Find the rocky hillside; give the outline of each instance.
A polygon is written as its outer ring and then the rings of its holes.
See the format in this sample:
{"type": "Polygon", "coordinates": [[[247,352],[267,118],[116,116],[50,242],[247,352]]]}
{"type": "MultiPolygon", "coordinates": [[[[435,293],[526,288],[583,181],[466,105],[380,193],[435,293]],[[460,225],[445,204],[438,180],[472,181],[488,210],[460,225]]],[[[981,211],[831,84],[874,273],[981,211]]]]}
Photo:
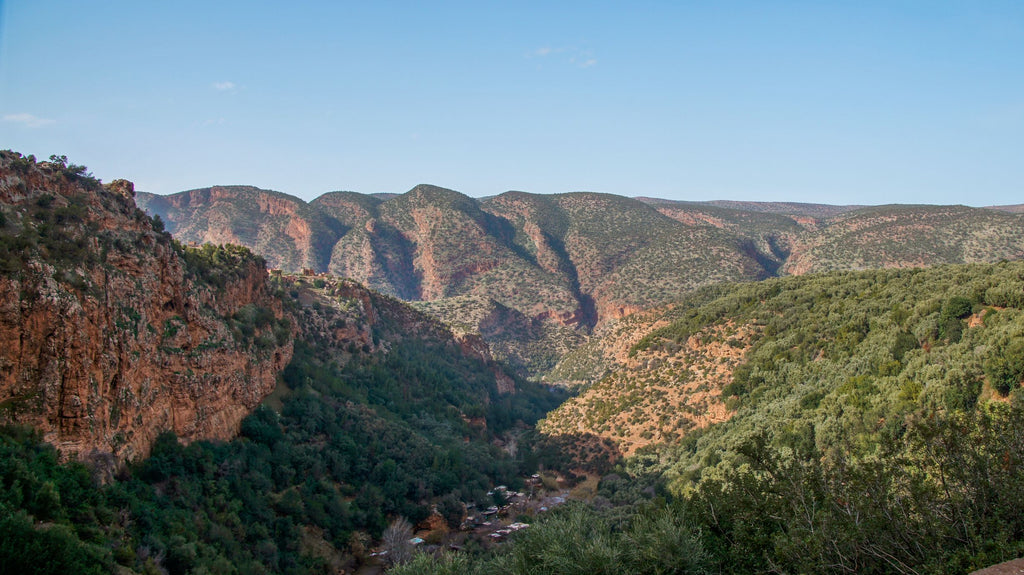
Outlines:
{"type": "Polygon", "coordinates": [[[1024,204],[1014,204],[1016,205],[1011,205],[991,206],[986,209],[989,209],[1001,211],[1012,213],[1024,213],[1024,204]]]}
{"type": "Polygon", "coordinates": [[[402,195],[369,195],[335,191],[310,202],[253,188],[213,188],[160,197],[144,195],[143,206],[166,219],[170,230],[183,241],[238,241],[266,256],[272,265],[291,271],[308,268],[354,279],[374,289],[410,301],[424,302],[422,307],[461,331],[482,333],[498,357],[534,375],[549,371],[558,355],[590,337],[593,330],[636,311],[671,302],[703,286],[725,281],[743,281],[815,271],[919,266],[1019,259],[1024,253],[1021,214],[956,206],[832,206],[813,204],[737,202],[681,202],[590,193],[543,195],[514,192],[479,200],[443,188],[421,185],[402,195]],[[497,317],[509,320],[496,329],[497,317]]]}
{"type": "Polygon", "coordinates": [[[711,225],[693,226],[684,224],[639,201],[609,195],[583,193],[546,196],[513,192],[481,201],[435,186],[418,186],[408,193],[386,198],[343,192],[328,193],[307,205],[292,197],[274,216],[262,207],[284,202],[280,194],[248,188],[214,188],[161,197],[143,195],[142,205],[168,222],[168,229],[185,242],[238,241],[265,255],[271,263],[292,272],[306,267],[352,278],[376,290],[412,301],[430,302],[425,308],[465,333],[483,333],[497,357],[536,375],[550,368],[559,355],[581,341],[597,325],[716,281],[762,278],[770,275],[761,260],[772,259],[770,241],[751,241],[711,225]],[[326,264],[304,254],[321,252],[293,246],[324,246],[333,241],[326,264]],[[320,225],[321,235],[312,232],[313,211],[334,223],[320,225]],[[497,330],[494,318],[506,313],[516,320],[497,330]],[[274,242],[272,230],[311,230],[310,236],[280,231],[274,242]]]}
{"type": "Polygon", "coordinates": [[[592,505],[568,505],[539,520],[497,555],[420,560],[395,572],[405,574],[558,572],[565,565],[586,567],[580,572],[793,573],[965,573],[1023,555],[1024,479],[1024,262],[812,274],[701,289],[673,307],[633,315],[636,326],[610,334],[611,374],[559,408],[538,426],[558,446],[578,446],[567,450],[590,476],[610,470],[590,491],[592,505]],[[633,454],[609,468],[607,455],[633,454]]]}
{"type": "Polygon", "coordinates": [[[248,186],[217,186],[165,196],[140,193],[137,197],[138,206],[151,215],[160,216],[169,232],[184,243],[232,244],[245,246],[264,257],[271,268],[283,268],[296,271],[305,268],[324,270],[328,263],[332,247],[346,228],[337,220],[322,213],[300,200],[289,195],[248,186]]]}
{"type": "Polygon", "coordinates": [[[112,454],[120,460],[146,456],[156,435],[169,429],[185,440],[232,438],[243,419],[272,389],[292,353],[292,321],[283,315],[280,302],[268,293],[264,261],[243,248],[181,248],[135,205],[133,184],[119,179],[105,186],[62,158],[43,163],[13,152],[1,152],[0,163],[0,420],[30,424],[44,431],[44,438],[68,455],[112,454]]]}

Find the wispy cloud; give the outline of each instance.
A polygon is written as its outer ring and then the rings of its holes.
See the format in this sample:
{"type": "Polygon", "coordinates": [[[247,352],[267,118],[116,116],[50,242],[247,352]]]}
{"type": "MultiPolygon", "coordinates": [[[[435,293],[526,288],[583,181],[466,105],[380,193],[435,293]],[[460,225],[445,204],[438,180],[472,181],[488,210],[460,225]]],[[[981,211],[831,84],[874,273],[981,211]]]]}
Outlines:
{"type": "Polygon", "coordinates": [[[581,68],[589,68],[595,66],[597,62],[596,58],[589,57],[579,58],[574,57],[570,58],[569,62],[581,68]]]}
{"type": "Polygon", "coordinates": [[[228,91],[232,91],[236,89],[236,83],[229,81],[223,81],[221,82],[216,82],[212,84],[213,88],[217,91],[223,92],[228,91]]]}
{"type": "Polygon", "coordinates": [[[52,119],[38,117],[29,113],[18,113],[16,114],[8,114],[3,116],[2,119],[5,122],[16,123],[31,128],[38,128],[56,123],[56,121],[52,119]]]}
{"type": "Polygon", "coordinates": [[[596,66],[598,62],[591,51],[574,47],[559,47],[543,46],[528,53],[527,57],[532,58],[548,58],[549,56],[556,61],[560,61],[579,68],[590,68],[596,66]]]}

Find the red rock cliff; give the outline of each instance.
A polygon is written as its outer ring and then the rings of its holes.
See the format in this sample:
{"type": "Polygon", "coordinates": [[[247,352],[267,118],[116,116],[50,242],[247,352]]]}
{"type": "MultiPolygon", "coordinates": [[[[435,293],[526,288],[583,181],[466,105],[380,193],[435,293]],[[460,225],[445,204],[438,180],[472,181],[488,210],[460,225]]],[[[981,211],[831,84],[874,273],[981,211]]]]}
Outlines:
{"type": "Polygon", "coordinates": [[[227,439],[235,435],[242,419],[274,388],[277,376],[292,354],[291,321],[283,316],[280,303],[268,293],[263,260],[242,249],[223,248],[188,251],[173,245],[169,235],[154,230],[148,217],[135,207],[131,183],[119,180],[105,187],[71,167],[49,162],[35,163],[8,151],[0,153],[0,241],[0,421],[26,423],[43,430],[44,438],[72,457],[94,452],[110,453],[121,460],[145,457],[155,436],[168,429],[184,440],[227,439]]]}

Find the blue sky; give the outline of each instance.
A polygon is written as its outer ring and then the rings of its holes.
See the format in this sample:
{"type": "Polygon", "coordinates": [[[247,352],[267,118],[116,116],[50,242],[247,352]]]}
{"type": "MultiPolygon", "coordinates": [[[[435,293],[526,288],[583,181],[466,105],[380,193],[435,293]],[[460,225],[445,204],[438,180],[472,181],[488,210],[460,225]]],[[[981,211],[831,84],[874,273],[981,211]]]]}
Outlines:
{"type": "Polygon", "coordinates": [[[0,0],[0,147],[37,155],[64,154],[106,181],[124,176],[146,192],[167,193],[211,185],[246,184],[287,192],[309,200],[327,191],[404,192],[419,183],[432,183],[478,197],[513,190],[546,193],[584,190],[689,200],[723,199],[836,203],[929,203],[981,205],[1024,203],[1024,1],[664,2],[208,2],[0,0]]]}

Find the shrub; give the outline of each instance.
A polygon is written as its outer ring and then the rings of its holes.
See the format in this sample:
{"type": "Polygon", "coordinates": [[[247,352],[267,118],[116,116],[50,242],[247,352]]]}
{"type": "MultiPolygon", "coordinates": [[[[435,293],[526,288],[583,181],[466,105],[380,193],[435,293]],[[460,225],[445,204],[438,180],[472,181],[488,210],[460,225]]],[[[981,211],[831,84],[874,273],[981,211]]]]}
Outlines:
{"type": "Polygon", "coordinates": [[[1024,341],[1017,341],[1002,349],[998,350],[984,362],[984,371],[992,387],[1003,396],[1008,395],[1024,378],[1024,341]]]}

